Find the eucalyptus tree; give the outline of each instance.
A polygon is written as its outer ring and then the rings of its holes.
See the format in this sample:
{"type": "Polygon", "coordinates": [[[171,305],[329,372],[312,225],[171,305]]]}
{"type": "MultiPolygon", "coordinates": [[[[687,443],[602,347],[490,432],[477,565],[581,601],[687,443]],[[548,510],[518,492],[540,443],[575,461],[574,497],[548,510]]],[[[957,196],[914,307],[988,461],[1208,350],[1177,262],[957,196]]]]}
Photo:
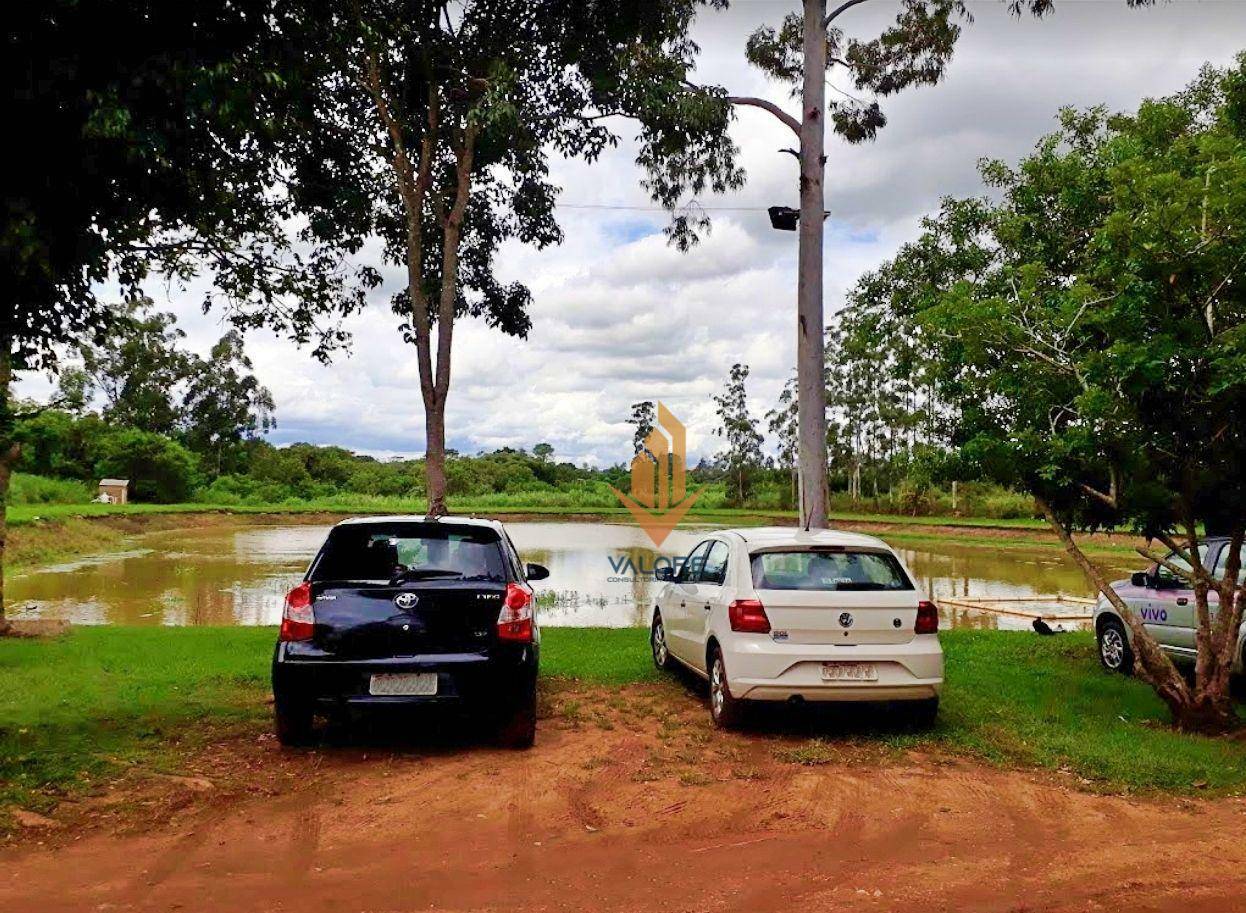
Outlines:
{"type": "Polygon", "coordinates": [[[764,440],[748,407],[746,383],[749,373],[748,365],[736,363],[731,369],[723,391],[714,397],[719,423],[714,433],[723,439],[727,447],[717,458],[735,478],[737,503],[742,505],[749,494],[749,484],[752,474],[764,465],[764,457],[761,448],[764,440]]]}
{"type": "Polygon", "coordinates": [[[433,516],[446,512],[446,411],[451,382],[454,332],[459,319],[472,316],[508,335],[523,337],[529,332],[531,292],[522,282],[500,282],[495,271],[498,246],[510,239],[542,248],[563,238],[553,212],[557,190],[548,177],[553,154],[592,160],[617,141],[619,117],[638,121],[642,157],[695,186],[726,189],[736,176],[722,107],[681,90],[695,50],[686,33],[702,0],[665,0],[653,3],[585,3],[568,0],[359,0],[308,4],[303,37],[308,58],[322,65],[312,79],[315,99],[300,130],[288,138],[300,206],[310,211],[310,229],[323,239],[379,240],[383,259],[403,269],[402,289],[391,300],[404,340],[414,347],[424,413],[428,510],[433,516]]]}
{"type": "Polygon", "coordinates": [[[943,396],[954,405],[955,435],[963,458],[987,476],[1029,490],[1071,557],[1130,627],[1138,673],[1154,687],[1181,728],[1215,732],[1241,725],[1228,689],[1243,613],[1241,552],[1246,529],[1246,285],[1238,281],[1246,261],[1246,54],[1228,71],[1205,70],[1187,90],[1171,98],[1145,102],[1135,114],[1110,116],[1102,109],[1063,112],[1060,129],[1017,166],[986,161],[982,175],[999,200],[948,201],[922,241],[901,251],[898,260],[922,263],[908,275],[938,277],[897,300],[917,304],[916,319],[936,352],[943,396]],[[1197,658],[1193,681],[1184,679],[1104,573],[1079,547],[1076,530],[1129,525],[1165,550],[1139,549],[1150,560],[1189,582],[1195,601],[1197,658]],[[1198,560],[1205,533],[1228,537],[1227,561],[1213,574],[1198,560]]]}
{"type": "Polygon", "coordinates": [[[786,381],[779,394],[775,406],[766,413],[767,428],[771,434],[775,436],[777,445],[777,465],[789,473],[791,480],[791,493],[793,504],[798,500],[797,447],[798,438],[796,378],[793,376],[786,381]]]}
{"type": "Polygon", "coordinates": [[[631,405],[632,412],[628,422],[633,425],[633,445],[635,454],[639,454],[643,451],[648,452],[645,446],[645,442],[655,425],[655,410],[653,401],[640,401],[631,405]]]}
{"type": "Polygon", "coordinates": [[[179,414],[185,440],[191,450],[211,460],[211,468],[218,475],[233,468],[229,463],[237,456],[240,445],[276,427],[274,398],[255,376],[252,362],[245,352],[243,336],[236,330],[230,330],[214,344],[207,359],[195,358],[191,361],[187,385],[179,414]]]}
{"type": "Polygon", "coordinates": [[[179,409],[177,389],[189,376],[192,364],[190,354],[181,346],[186,334],[177,326],[175,314],[153,310],[150,299],[137,299],[118,305],[111,321],[107,339],[100,343],[82,341],[76,348],[92,388],[104,396],[103,415],[111,424],[170,435],[177,427],[179,409]]]}
{"type": "MultiPolygon", "coordinates": [[[[797,365],[802,524],[807,527],[826,526],[826,399],[821,377],[824,360],[823,255],[825,204],[825,141],[828,116],[834,134],[849,144],[872,140],[887,121],[878,99],[915,86],[936,84],[946,72],[963,25],[973,20],[965,0],[843,0],[828,8],[827,0],[801,0],[801,11],[789,13],[779,27],[762,26],[749,38],[745,52],[749,62],[779,82],[789,84],[801,103],[797,116],[767,99],[735,95],[720,87],[688,87],[726,105],[757,107],[770,113],[798,139],[798,148],[792,151],[799,162],[799,238],[797,298],[797,365]],[[893,23],[869,40],[848,36],[840,24],[849,22],[853,9],[867,3],[897,9],[893,23]],[[858,91],[874,95],[871,101],[848,96],[826,102],[827,76],[837,70],[845,73],[858,91]]],[[[656,198],[673,209],[688,191],[701,189],[677,175],[649,185],[656,198]]],[[[1055,0],[1001,0],[1013,14],[1041,17],[1053,9],[1055,0]]],[[[684,246],[709,222],[681,217],[672,222],[671,235],[684,246]]],[[[1148,5],[1155,0],[1124,0],[1130,6],[1148,5]]]]}

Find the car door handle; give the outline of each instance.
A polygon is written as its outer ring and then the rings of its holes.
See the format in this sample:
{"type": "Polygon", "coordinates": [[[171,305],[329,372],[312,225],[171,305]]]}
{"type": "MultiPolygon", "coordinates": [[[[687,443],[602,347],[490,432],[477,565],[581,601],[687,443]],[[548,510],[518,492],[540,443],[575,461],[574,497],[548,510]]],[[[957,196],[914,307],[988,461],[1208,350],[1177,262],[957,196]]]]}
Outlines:
{"type": "Polygon", "coordinates": [[[707,612],[711,610],[711,604],[706,603],[703,608],[707,612]]]}

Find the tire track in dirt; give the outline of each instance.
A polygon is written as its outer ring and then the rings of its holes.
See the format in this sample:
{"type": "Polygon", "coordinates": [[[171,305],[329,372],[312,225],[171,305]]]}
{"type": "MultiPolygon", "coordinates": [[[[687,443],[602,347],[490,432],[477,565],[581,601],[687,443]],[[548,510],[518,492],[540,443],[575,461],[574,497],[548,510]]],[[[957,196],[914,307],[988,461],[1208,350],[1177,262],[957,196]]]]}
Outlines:
{"type": "Polygon", "coordinates": [[[469,744],[420,751],[326,747],[301,755],[265,744],[247,769],[257,781],[220,789],[169,821],[149,820],[145,832],[96,833],[57,847],[0,849],[0,911],[198,910],[405,911],[425,910],[628,913],[787,913],[800,910],[1026,910],[1044,913],[1118,909],[1219,913],[1241,909],[1246,887],[1245,803],[1240,800],[1132,799],[1075,792],[1060,774],[1010,772],[928,755],[859,755],[852,742],[836,744],[836,760],[805,767],[782,760],[805,737],[710,732],[699,717],[623,713],[617,706],[649,705],[653,691],[638,689],[636,702],[582,688],[574,697],[598,722],[545,719],[533,751],[517,754],[469,744]],[[269,796],[257,786],[274,765],[289,769],[291,788],[269,796]],[[134,860],[152,860],[143,874],[134,874],[134,860]]]}

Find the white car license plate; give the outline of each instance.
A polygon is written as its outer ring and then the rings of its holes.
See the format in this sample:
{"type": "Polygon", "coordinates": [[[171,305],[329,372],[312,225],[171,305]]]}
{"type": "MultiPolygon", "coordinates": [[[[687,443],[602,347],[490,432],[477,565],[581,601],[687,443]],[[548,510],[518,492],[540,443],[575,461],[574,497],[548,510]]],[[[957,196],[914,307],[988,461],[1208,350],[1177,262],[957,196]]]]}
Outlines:
{"type": "Polygon", "coordinates": [[[376,696],[431,696],[437,694],[438,678],[436,673],[389,673],[370,675],[370,694],[376,696]]]}
{"type": "Polygon", "coordinates": [[[822,667],[822,680],[827,681],[878,681],[877,667],[872,663],[848,662],[823,662],[822,667]]]}

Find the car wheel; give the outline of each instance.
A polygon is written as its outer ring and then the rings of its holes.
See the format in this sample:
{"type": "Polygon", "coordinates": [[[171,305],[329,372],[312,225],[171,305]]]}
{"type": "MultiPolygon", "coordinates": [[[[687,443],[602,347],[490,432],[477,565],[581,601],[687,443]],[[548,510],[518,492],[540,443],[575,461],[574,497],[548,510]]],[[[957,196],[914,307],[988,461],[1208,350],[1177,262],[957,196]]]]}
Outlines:
{"type": "Polygon", "coordinates": [[[279,743],[284,746],[294,747],[308,745],[313,739],[313,709],[309,702],[274,696],[274,731],[279,743]]]}
{"type": "Polygon", "coordinates": [[[1099,657],[1102,665],[1108,671],[1129,675],[1133,673],[1134,657],[1123,624],[1115,618],[1109,618],[1099,626],[1097,638],[1099,657]]]}
{"type": "Polygon", "coordinates": [[[730,692],[724,661],[720,650],[715,649],[711,655],[710,666],[709,698],[711,718],[716,726],[726,729],[738,727],[742,722],[744,707],[742,701],[733,697],[730,692]]]}
{"type": "Polygon", "coordinates": [[[651,652],[655,666],[660,670],[667,671],[671,669],[673,661],[671,657],[666,639],[664,624],[660,613],[655,611],[653,622],[651,628],[651,652]]]}
{"type": "Polygon", "coordinates": [[[520,750],[531,748],[535,740],[537,713],[537,699],[535,683],[525,686],[524,692],[502,723],[497,733],[498,744],[505,748],[520,750]]]}

